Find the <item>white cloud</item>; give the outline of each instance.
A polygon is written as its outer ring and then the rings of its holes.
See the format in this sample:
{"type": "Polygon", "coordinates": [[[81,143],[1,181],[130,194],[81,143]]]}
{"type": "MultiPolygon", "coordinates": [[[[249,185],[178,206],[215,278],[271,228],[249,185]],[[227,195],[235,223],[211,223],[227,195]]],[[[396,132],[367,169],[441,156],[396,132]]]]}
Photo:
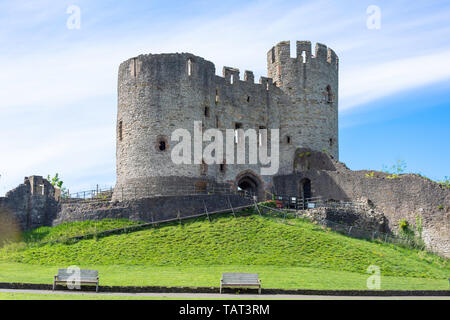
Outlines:
{"type": "Polygon", "coordinates": [[[434,54],[408,58],[372,65],[365,67],[354,68],[341,72],[340,93],[340,106],[342,110],[354,108],[370,101],[402,91],[409,90],[441,81],[445,81],[450,79],[450,50],[434,54]]]}

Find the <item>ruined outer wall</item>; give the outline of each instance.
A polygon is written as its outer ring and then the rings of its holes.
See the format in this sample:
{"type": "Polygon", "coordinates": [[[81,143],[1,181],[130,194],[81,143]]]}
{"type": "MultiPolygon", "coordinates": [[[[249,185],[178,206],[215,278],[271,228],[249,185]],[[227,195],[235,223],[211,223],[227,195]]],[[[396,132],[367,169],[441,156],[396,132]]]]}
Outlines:
{"type": "Polygon", "coordinates": [[[416,224],[416,216],[422,217],[423,223],[423,238],[428,248],[450,258],[450,190],[434,182],[416,175],[403,175],[399,178],[393,179],[387,179],[387,174],[378,171],[372,178],[365,176],[372,171],[351,171],[341,163],[332,160],[325,155],[317,156],[312,151],[311,158],[315,158],[317,163],[311,163],[311,170],[306,170],[290,175],[274,177],[277,194],[291,196],[299,196],[299,182],[306,178],[311,180],[312,196],[320,196],[327,200],[357,200],[363,197],[371,200],[378,210],[384,213],[387,219],[388,229],[395,233],[398,231],[400,219],[406,219],[412,227],[416,224]],[[326,170],[321,169],[325,164],[326,170]],[[331,163],[335,167],[330,167],[331,163]]]}
{"type": "Polygon", "coordinates": [[[290,53],[290,42],[280,42],[267,53],[268,75],[284,93],[287,101],[279,105],[281,136],[282,141],[280,152],[282,156],[281,161],[285,166],[279,174],[287,174],[292,172],[293,156],[297,147],[307,147],[317,151],[325,150],[337,160],[339,156],[338,149],[338,59],[334,51],[321,44],[317,43],[315,49],[315,55],[311,51],[311,41],[296,41],[296,56],[291,58],[290,53]],[[289,145],[286,140],[286,136],[290,136],[292,141],[289,145]]]}
{"type": "Polygon", "coordinates": [[[43,226],[50,226],[58,210],[58,203],[55,199],[55,190],[51,184],[45,179],[39,176],[32,176],[24,179],[24,183],[20,185],[16,188],[8,192],[4,198],[0,198],[0,207],[12,213],[17,222],[20,226],[22,230],[27,230],[37,228],[43,226]]]}

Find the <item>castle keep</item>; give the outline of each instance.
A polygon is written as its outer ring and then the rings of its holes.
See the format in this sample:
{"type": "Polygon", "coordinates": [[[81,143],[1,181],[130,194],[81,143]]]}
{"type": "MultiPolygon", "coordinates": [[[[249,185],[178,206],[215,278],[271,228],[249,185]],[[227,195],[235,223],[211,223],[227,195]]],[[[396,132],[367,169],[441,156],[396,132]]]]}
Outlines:
{"type": "Polygon", "coordinates": [[[239,187],[257,194],[261,200],[265,197],[264,190],[274,191],[274,176],[260,176],[260,164],[174,164],[171,159],[171,149],[175,143],[171,141],[172,132],[179,128],[187,129],[194,137],[194,121],[203,121],[203,130],[217,128],[225,133],[225,129],[280,129],[280,166],[277,176],[291,175],[296,171],[296,151],[300,148],[326,152],[338,160],[338,58],[334,51],[321,44],[316,44],[313,55],[310,41],[297,41],[296,46],[296,57],[291,57],[290,42],[280,42],[267,53],[268,77],[261,77],[259,83],[255,83],[253,73],[246,70],[242,81],[239,69],[223,67],[223,77],[217,76],[214,64],[202,58],[188,53],[172,54],[141,55],[126,61],[120,65],[118,84],[117,153],[117,180],[113,199],[122,200],[162,195],[175,188],[182,194],[191,187],[210,189],[228,186],[235,189],[239,187]]]}

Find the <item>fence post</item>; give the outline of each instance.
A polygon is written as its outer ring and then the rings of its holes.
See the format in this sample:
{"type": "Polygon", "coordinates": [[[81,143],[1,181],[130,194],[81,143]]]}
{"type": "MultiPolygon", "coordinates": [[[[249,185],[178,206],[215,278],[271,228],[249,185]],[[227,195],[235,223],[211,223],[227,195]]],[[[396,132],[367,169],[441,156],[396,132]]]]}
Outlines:
{"type": "Polygon", "coordinates": [[[205,210],[205,212],[209,221],[211,221],[209,215],[206,205],[205,201],[203,201],[204,206],[205,210]]]}
{"type": "Polygon", "coordinates": [[[228,201],[232,211],[233,216],[236,217],[234,210],[229,197],[227,197],[228,201]]]}
{"type": "Polygon", "coordinates": [[[179,221],[180,227],[182,225],[181,218],[180,210],[178,210],[177,217],[179,221]]]}
{"type": "Polygon", "coordinates": [[[256,200],[254,199],[253,199],[255,207],[260,216],[262,216],[257,204],[256,200]]]}

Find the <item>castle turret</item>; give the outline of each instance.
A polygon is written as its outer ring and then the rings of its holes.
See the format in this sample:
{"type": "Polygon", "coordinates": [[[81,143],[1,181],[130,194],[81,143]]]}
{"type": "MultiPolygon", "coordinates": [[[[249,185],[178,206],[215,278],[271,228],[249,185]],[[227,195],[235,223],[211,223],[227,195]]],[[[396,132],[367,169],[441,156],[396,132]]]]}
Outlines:
{"type": "Polygon", "coordinates": [[[119,200],[123,199],[167,194],[178,188],[181,194],[185,185],[192,187],[196,181],[189,178],[201,177],[201,164],[175,164],[171,158],[171,151],[172,147],[171,134],[177,129],[181,128],[187,130],[194,137],[194,121],[201,121],[204,117],[205,108],[214,104],[213,84],[215,75],[215,69],[214,64],[191,54],[153,54],[135,57],[124,62],[119,67],[118,92],[117,139],[116,155],[117,161],[117,179],[114,198],[119,200]]]}
{"type": "Polygon", "coordinates": [[[325,151],[338,160],[338,59],[334,51],[322,44],[316,43],[315,54],[311,54],[311,41],[296,41],[296,56],[291,58],[290,42],[280,42],[268,52],[268,76],[273,78],[274,84],[282,90],[287,100],[279,109],[280,117],[281,155],[287,158],[282,160],[288,169],[291,168],[291,157],[296,148],[304,147],[319,151],[325,151]]]}

